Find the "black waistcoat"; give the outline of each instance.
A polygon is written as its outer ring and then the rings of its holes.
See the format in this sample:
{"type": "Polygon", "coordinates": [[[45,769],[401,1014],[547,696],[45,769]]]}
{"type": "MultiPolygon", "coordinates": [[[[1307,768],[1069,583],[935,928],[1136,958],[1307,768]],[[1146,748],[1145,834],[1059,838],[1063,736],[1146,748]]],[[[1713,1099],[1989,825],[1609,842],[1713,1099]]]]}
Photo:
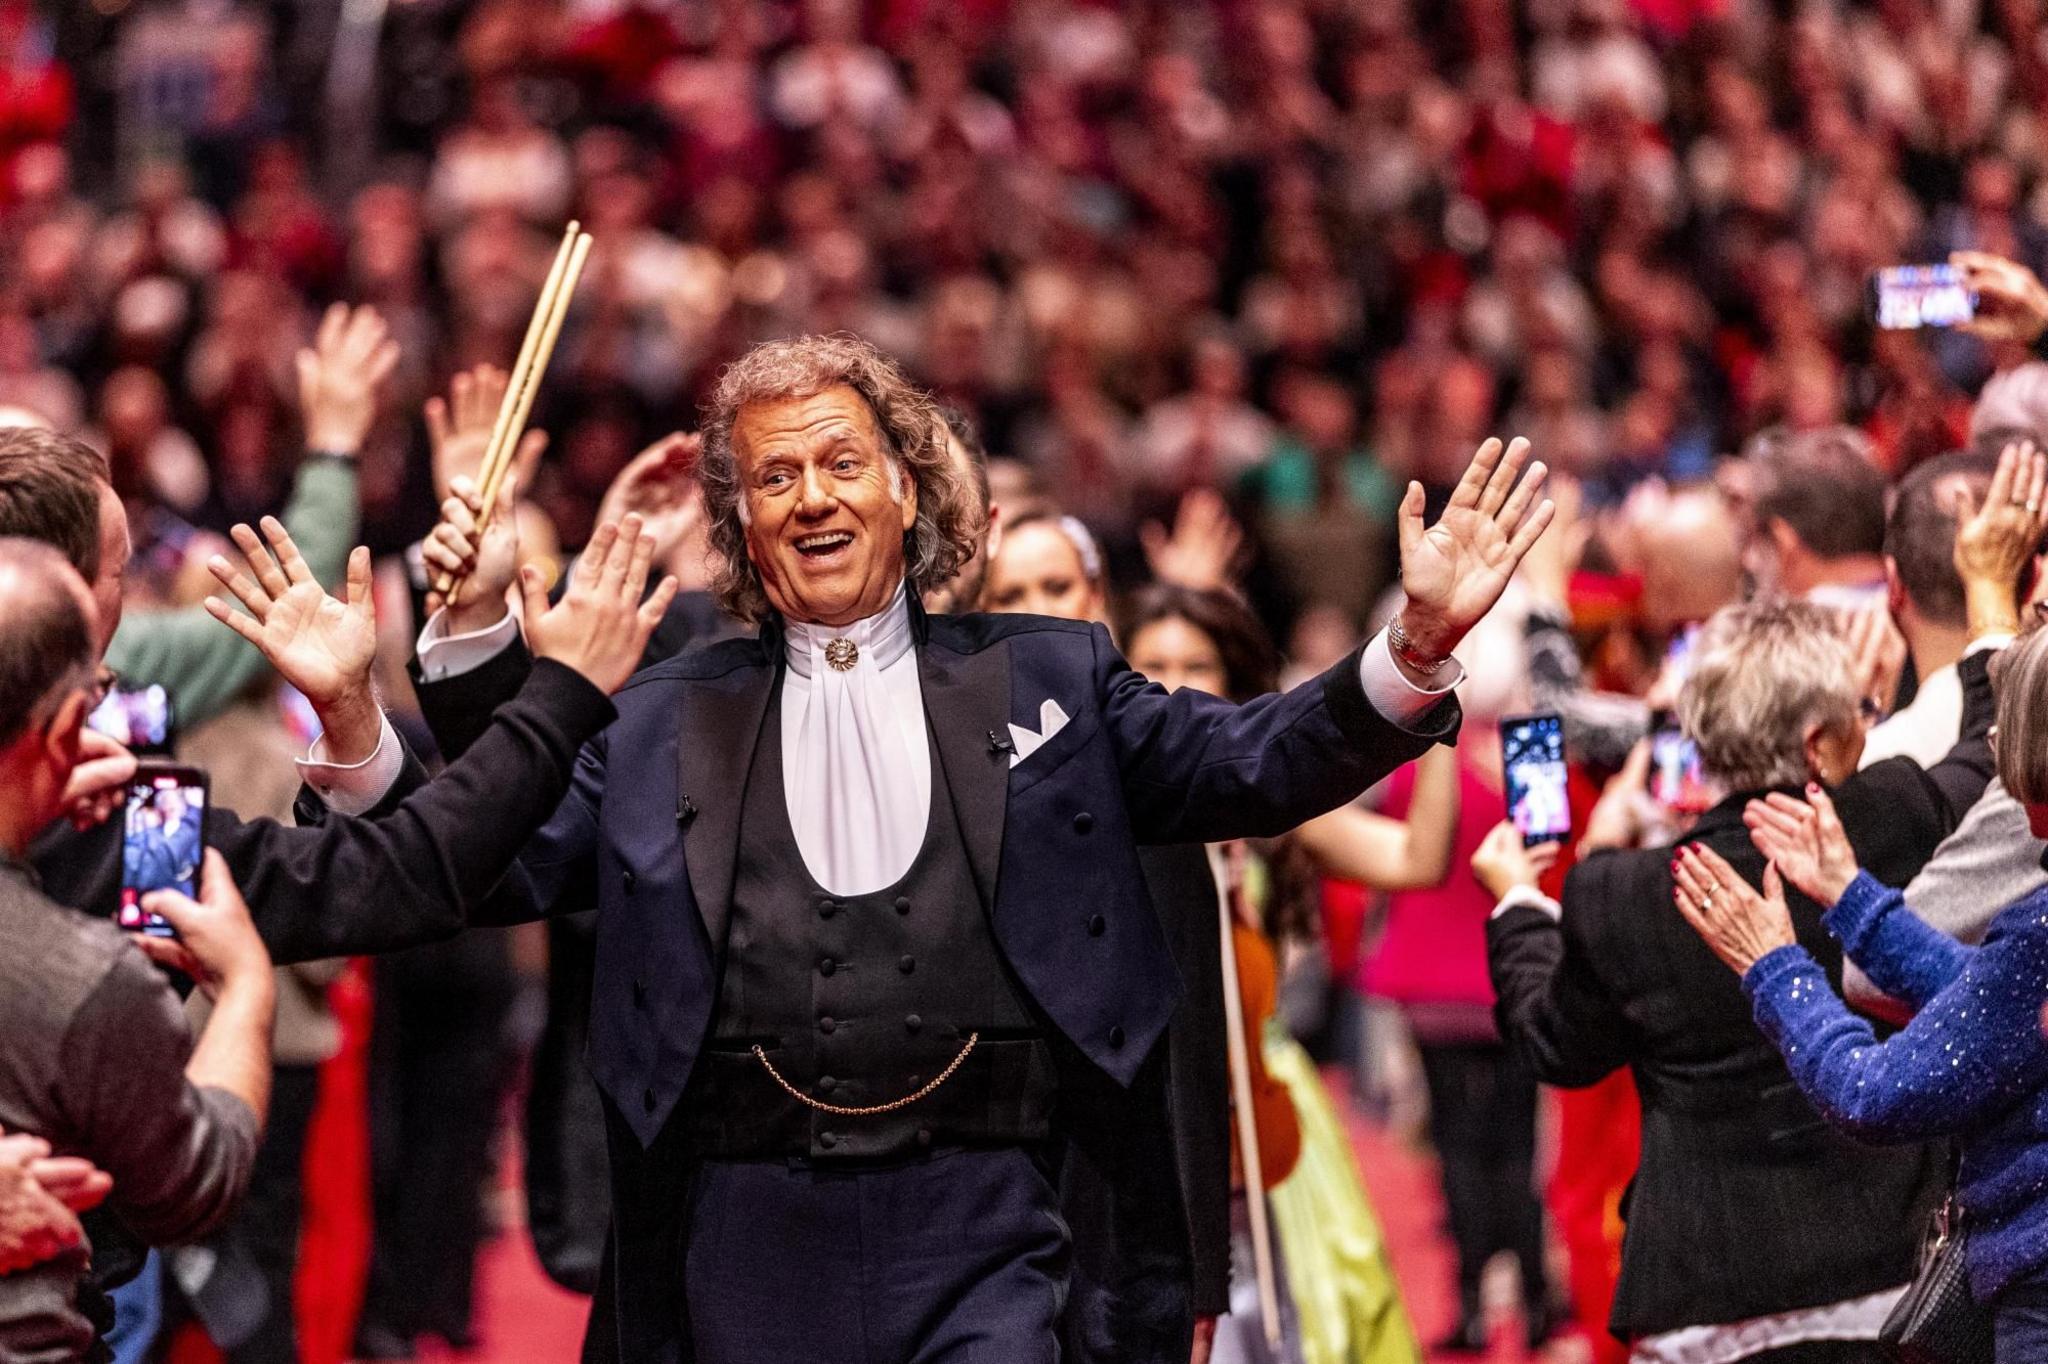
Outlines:
{"type": "Polygon", "coordinates": [[[698,1061],[684,1108],[698,1154],[726,1158],[806,1157],[829,1161],[901,1158],[933,1146],[1037,1141],[1047,1136],[1055,1084],[1041,1025],[1002,959],[978,895],[936,743],[931,741],[932,788],[925,840],[909,871],[895,884],[863,895],[829,895],[811,876],[796,844],[785,795],[778,686],[747,780],[719,995],[710,1042],[698,1061]],[[754,1052],[756,1046],[788,1085],[826,1104],[855,1109],[885,1104],[918,1093],[960,1056],[970,1035],[978,1039],[954,1072],[932,1092],[888,1113],[857,1116],[820,1111],[789,1095],[754,1052]]]}

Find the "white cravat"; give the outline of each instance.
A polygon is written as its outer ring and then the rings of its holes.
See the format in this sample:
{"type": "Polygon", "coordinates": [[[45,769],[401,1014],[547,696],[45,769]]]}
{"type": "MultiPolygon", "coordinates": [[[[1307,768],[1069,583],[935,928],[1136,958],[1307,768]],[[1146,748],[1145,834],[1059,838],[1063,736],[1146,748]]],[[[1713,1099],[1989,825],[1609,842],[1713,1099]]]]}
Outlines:
{"type": "Polygon", "coordinates": [[[784,636],[788,669],[783,684],[780,718],[786,805],[804,865],[823,888],[836,894],[864,894],[893,884],[909,870],[925,837],[931,798],[930,760],[918,669],[906,597],[902,589],[883,612],[841,628],[790,623],[784,636]]]}

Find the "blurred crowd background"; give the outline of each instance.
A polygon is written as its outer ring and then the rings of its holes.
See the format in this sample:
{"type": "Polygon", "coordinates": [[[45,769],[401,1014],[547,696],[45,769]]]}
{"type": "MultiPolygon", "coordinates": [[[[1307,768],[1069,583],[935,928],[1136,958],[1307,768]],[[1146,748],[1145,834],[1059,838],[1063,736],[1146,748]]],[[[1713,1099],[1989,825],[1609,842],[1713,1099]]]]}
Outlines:
{"type": "MultiPolygon", "coordinates": [[[[719,367],[762,338],[847,329],[876,342],[980,431],[1003,504],[1049,495],[1100,537],[1113,590],[1162,575],[1160,555],[1243,537],[1237,576],[1298,669],[1330,660],[1357,639],[1394,572],[1393,507],[1409,478],[1441,497],[1488,434],[1522,434],[1575,488],[1551,587],[1568,577],[1590,680],[1618,694],[1647,689],[1671,624],[1700,617],[1739,590],[1743,505],[1725,459],[1766,428],[1859,428],[1886,481],[1968,441],[1976,391],[2026,351],[1961,333],[1877,333],[1864,308],[1870,270],[1975,248],[2048,273],[2048,34],[2041,0],[1209,0],[273,0],[0,0],[0,405],[25,408],[106,452],[138,533],[135,604],[180,599],[212,533],[283,505],[303,450],[293,357],[331,301],[374,305],[402,348],[359,466],[363,537],[384,563],[382,603],[405,603],[400,557],[435,523],[437,491],[421,404],[471,365],[511,361],[565,219],[579,218],[597,242],[532,423],[550,436],[521,526],[568,555],[586,539],[608,486],[643,446],[688,428],[719,367]]],[[[520,1010],[518,941],[479,936],[379,964],[379,1149],[435,1151],[384,1179],[378,1206],[406,1245],[380,1250],[365,1320],[395,1358],[419,1335],[472,1340],[467,1262],[445,1284],[439,1247],[475,1239],[493,1110],[535,1025],[520,1010]]],[[[1454,997],[1484,1009],[1483,898],[1461,863],[1499,811],[1497,766],[1461,816],[1454,997]]],[[[1400,999],[1357,893],[1332,892],[1323,933],[1326,977],[1400,999]]],[[[1418,1079],[1361,1064],[1364,1107],[1411,1122],[1418,1079]]],[[[402,711],[412,621],[387,609],[388,699],[402,711]]],[[[1613,1231],[1611,1205],[1576,1210],[1594,1245],[1613,1231]]],[[[342,1044],[323,1027],[298,1058],[310,1068],[342,1044]]],[[[340,996],[347,1033],[367,1017],[347,977],[340,996]]]]}
{"type": "Polygon", "coordinates": [[[1120,581],[1137,571],[1135,530],[1193,486],[1232,497],[1259,551],[1253,589],[1277,625],[1320,603],[1357,615],[1387,579],[1391,501],[1407,477],[1445,484],[1486,432],[1517,431],[1608,503],[1649,477],[1695,477],[1765,424],[1862,426],[1890,473],[1959,443],[1970,394],[1996,360],[1973,338],[1873,334],[1862,304],[1869,269],[1969,246],[2048,268],[2048,59],[2036,0],[1888,0],[1870,5],[1648,0],[1163,3],[673,0],[309,0],[256,6],[215,0],[0,1],[0,397],[93,436],[132,495],[213,527],[279,502],[295,455],[290,354],[331,298],[376,304],[404,344],[397,394],[362,466],[369,543],[390,552],[422,534],[434,515],[418,402],[464,365],[510,357],[563,219],[581,217],[598,243],[537,420],[554,438],[534,495],[574,548],[611,477],[648,439],[685,425],[719,364],[763,336],[851,328],[896,354],[1104,536],[1120,581]]]}

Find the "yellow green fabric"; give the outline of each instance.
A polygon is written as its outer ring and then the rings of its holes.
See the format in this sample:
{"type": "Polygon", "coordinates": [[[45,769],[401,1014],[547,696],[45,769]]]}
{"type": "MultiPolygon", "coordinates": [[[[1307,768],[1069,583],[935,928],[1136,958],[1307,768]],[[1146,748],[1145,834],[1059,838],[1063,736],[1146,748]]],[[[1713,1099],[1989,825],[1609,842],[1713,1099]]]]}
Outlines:
{"type": "Polygon", "coordinates": [[[1302,1142],[1300,1160],[1287,1179],[1267,1192],[1300,1332],[1299,1355],[1305,1364],[1421,1364],[1422,1357],[1387,1256],[1385,1243],[1356,1171],[1352,1146],[1308,1054],[1275,1023],[1265,1030],[1261,1047],[1267,1073],[1287,1087],[1298,1113],[1302,1142]]]}

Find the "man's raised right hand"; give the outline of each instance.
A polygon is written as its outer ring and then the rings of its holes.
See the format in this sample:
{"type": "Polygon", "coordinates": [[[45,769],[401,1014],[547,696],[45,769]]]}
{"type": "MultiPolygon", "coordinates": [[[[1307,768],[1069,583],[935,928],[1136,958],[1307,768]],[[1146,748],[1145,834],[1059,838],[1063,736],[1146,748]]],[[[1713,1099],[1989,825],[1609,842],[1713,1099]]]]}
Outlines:
{"type": "Polygon", "coordinates": [[[629,513],[620,524],[601,525],[585,551],[562,599],[550,607],[542,573],[532,565],[521,568],[519,580],[524,600],[526,635],[533,653],[571,667],[608,695],[617,691],[637,669],[648,640],[679,588],[678,579],[669,575],[652,594],[642,598],[656,546],[653,537],[644,534],[641,516],[629,513]]]}

